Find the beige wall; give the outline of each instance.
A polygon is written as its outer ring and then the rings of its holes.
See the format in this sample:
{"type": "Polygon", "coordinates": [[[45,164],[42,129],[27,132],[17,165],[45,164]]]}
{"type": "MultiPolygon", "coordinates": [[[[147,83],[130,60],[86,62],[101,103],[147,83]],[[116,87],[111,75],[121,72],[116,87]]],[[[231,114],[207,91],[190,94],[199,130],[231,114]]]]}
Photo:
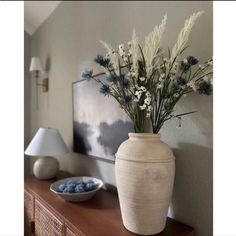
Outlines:
{"type": "MultiPolygon", "coordinates": [[[[55,127],[59,129],[69,147],[72,147],[72,82],[79,80],[82,70],[85,66],[95,66],[92,62],[95,55],[104,51],[98,40],[102,39],[116,46],[120,43],[129,41],[133,26],[141,40],[159,22],[164,14],[168,14],[168,26],[163,45],[173,45],[179,31],[187,17],[193,12],[204,9],[205,13],[198,22],[190,38],[191,47],[187,52],[203,60],[212,56],[212,2],[189,1],[177,2],[173,1],[151,2],[145,2],[62,2],[48,19],[40,27],[32,37],[32,56],[39,56],[49,73],[49,93],[42,93],[39,88],[39,110],[36,109],[35,82],[31,86],[31,137],[39,127],[55,127]]],[[[197,114],[184,118],[183,129],[176,129],[176,121],[169,122],[161,132],[163,138],[174,150],[176,157],[176,177],[172,203],[169,214],[175,218],[193,226],[197,231],[197,236],[212,236],[212,97],[191,95],[182,99],[176,111],[187,111],[198,110],[197,114]]],[[[115,185],[114,165],[104,161],[95,160],[76,154],[70,154],[60,159],[61,168],[77,175],[93,175],[101,178],[108,184],[115,185]]]]}

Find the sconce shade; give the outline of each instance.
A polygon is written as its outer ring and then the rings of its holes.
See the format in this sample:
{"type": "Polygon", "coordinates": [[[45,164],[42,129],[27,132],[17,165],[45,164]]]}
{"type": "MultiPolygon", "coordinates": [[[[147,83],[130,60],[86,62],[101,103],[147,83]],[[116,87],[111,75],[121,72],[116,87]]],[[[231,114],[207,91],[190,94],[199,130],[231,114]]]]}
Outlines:
{"type": "Polygon", "coordinates": [[[38,71],[42,72],[44,71],[41,64],[40,59],[41,58],[36,57],[32,57],[31,60],[31,62],[29,70],[30,72],[34,71],[38,71]]]}
{"type": "Polygon", "coordinates": [[[29,145],[25,151],[25,154],[31,156],[58,156],[63,155],[69,152],[69,151],[58,130],[53,128],[39,128],[29,145]]]}

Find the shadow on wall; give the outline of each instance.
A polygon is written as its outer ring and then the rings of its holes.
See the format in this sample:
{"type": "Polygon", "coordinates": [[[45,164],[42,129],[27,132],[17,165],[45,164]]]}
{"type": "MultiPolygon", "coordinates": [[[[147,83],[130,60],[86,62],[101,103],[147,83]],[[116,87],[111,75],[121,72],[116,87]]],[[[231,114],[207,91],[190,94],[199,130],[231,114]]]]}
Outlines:
{"type": "Polygon", "coordinates": [[[178,148],[173,150],[174,154],[176,158],[176,172],[175,181],[172,199],[171,208],[172,217],[177,219],[183,222],[188,222],[188,224],[193,226],[200,225],[202,229],[208,229],[210,232],[201,232],[196,228],[195,228],[197,235],[213,235],[213,164],[213,160],[212,158],[213,154],[212,149],[197,145],[189,143],[178,143],[178,148]]]}

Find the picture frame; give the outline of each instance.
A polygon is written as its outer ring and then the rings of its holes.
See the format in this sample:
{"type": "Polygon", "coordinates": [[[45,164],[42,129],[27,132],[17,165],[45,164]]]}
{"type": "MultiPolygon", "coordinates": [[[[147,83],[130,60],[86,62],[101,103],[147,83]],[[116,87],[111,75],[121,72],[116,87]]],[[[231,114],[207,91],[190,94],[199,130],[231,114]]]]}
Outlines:
{"type": "MultiPolygon", "coordinates": [[[[91,79],[82,79],[77,81],[73,82],[72,87],[73,111],[73,151],[93,158],[97,158],[114,162],[115,160],[115,154],[120,144],[128,138],[128,132],[134,132],[133,125],[130,119],[124,111],[119,107],[120,105],[111,97],[108,98],[99,92],[100,84],[91,79]]],[[[106,80],[104,73],[97,74],[95,78],[102,81],[106,80]]]]}

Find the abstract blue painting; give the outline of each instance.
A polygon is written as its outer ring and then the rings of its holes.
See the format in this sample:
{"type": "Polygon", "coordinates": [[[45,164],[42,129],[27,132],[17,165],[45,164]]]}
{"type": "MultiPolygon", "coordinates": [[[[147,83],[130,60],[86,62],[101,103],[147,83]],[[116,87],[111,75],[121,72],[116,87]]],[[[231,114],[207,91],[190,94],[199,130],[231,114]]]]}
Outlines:
{"type": "Polygon", "coordinates": [[[111,97],[104,96],[103,94],[99,93],[99,89],[100,85],[96,82],[92,80],[88,81],[86,80],[82,80],[73,83],[73,130],[74,152],[81,153],[89,156],[102,158],[113,161],[115,160],[115,154],[119,146],[124,140],[128,139],[128,133],[134,131],[133,126],[129,118],[123,110],[119,107],[120,105],[111,97]]]}

